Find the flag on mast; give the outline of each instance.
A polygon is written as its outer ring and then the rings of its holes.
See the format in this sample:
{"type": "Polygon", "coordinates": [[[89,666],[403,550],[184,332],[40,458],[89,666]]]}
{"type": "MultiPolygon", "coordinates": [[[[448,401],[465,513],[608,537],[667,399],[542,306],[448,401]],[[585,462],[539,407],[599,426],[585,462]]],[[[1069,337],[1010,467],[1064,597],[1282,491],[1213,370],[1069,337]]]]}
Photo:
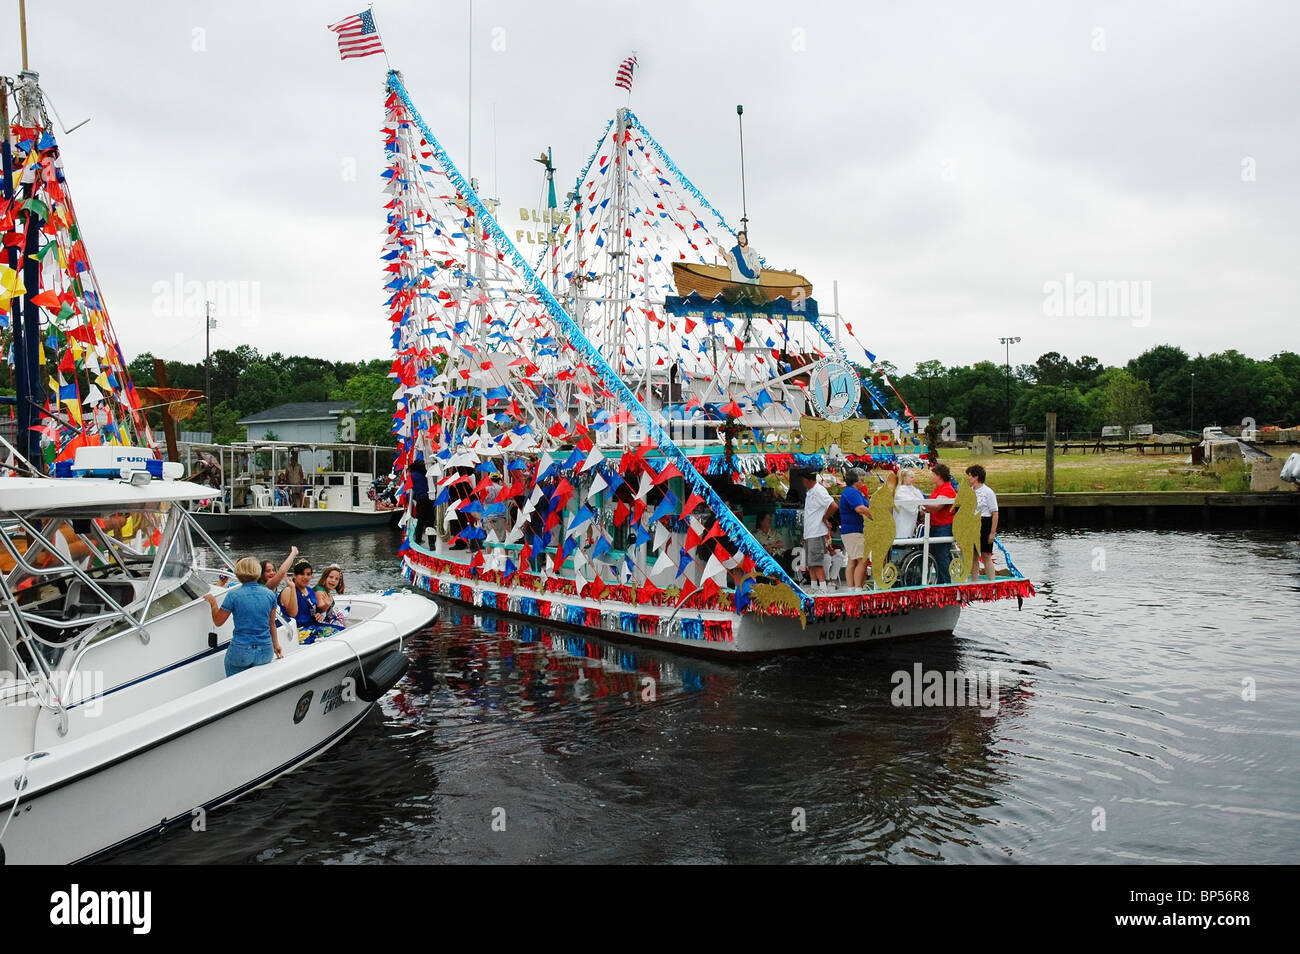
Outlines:
{"type": "Polygon", "coordinates": [[[327,28],[338,35],[338,46],[341,59],[361,57],[385,52],[374,22],[372,10],[365,10],[327,28]]]}
{"type": "Polygon", "coordinates": [[[632,55],[621,62],[616,75],[615,86],[625,90],[630,93],[632,85],[634,70],[638,64],[636,55],[632,55]]]}

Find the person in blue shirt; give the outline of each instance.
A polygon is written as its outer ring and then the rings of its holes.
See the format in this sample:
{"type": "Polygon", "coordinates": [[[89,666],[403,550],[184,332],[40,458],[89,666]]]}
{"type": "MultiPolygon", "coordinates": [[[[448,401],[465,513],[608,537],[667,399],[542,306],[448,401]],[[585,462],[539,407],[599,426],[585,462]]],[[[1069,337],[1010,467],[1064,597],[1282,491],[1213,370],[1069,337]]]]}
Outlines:
{"type": "Polygon", "coordinates": [[[258,558],[249,556],[243,558],[234,565],[239,585],[228,590],[219,603],[217,597],[207,593],[204,598],[209,602],[214,625],[220,626],[233,616],[233,637],[225,656],[225,670],[227,677],[262,664],[267,664],[283,655],[278,639],[276,613],[276,599],[274,593],[261,582],[262,567],[258,558]]]}
{"type": "Polygon", "coordinates": [[[287,616],[296,622],[301,642],[306,637],[307,631],[323,621],[323,614],[319,608],[311,582],[314,570],[307,560],[299,560],[293,566],[291,584],[281,590],[279,601],[287,616]]]}
{"type": "Polygon", "coordinates": [[[847,563],[846,570],[846,585],[852,589],[862,589],[865,585],[868,562],[865,558],[864,519],[869,519],[869,502],[858,487],[864,471],[852,467],[845,474],[846,487],[840,497],[839,505],[841,522],[841,537],[844,544],[847,563]]]}

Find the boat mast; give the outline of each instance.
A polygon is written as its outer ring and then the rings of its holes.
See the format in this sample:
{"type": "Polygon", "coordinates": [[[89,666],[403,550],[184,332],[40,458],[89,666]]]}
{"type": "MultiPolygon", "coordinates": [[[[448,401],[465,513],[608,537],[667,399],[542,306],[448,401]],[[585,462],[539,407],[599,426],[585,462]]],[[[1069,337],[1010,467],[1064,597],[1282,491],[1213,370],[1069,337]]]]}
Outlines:
{"type": "Polygon", "coordinates": [[[746,193],[745,188],[745,173],[743,139],[743,105],[737,104],[736,109],[738,118],[742,195],[742,217],[741,222],[742,230],[747,232],[748,226],[746,193]]]}
{"type": "MultiPolygon", "coordinates": [[[[39,414],[44,404],[44,389],[39,367],[40,329],[40,311],[32,300],[40,291],[40,263],[36,257],[44,221],[30,205],[27,209],[25,244],[21,253],[23,283],[26,289],[24,301],[14,304],[13,327],[13,360],[16,401],[16,441],[23,455],[39,467],[43,460],[39,433],[33,429],[39,425],[39,414]]],[[[26,29],[25,0],[19,1],[22,71],[13,86],[18,109],[17,124],[26,128],[46,126],[38,73],[29,69],[26,29]]],[[[4,196],[10,200],[14,197],[13,168],[9,119],[6,107],[4,119],[4,196]]],[[[29,171],[21,184],[24,201],[32,199],[35,191],[34,174],[29,171]]],[[[19,266],[18,249],[10,245],[7,249],[8,265],[16,270],[19,266]]]]}

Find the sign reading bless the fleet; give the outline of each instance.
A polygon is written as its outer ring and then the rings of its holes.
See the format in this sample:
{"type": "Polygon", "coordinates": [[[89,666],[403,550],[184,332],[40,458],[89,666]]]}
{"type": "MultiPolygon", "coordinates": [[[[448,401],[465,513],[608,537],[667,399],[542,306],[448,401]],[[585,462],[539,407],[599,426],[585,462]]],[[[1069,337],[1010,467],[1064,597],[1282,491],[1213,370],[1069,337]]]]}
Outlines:
{"type": "MultiPolygon", "coordinates": [[[[551,241],[557,246],[562,244],[565,239],[565,228],[571,223],[571,215],[567,210],[557,209],[531,209],[525,206],[517,207],[519,227],[515,228],[512,238],[516,245],[534,247],[544,245],[551,241]]],[[[487,198],[484,202],[492,216],[504,227],[509,227],[502,216],[498,214],[498,210],[504,208],[499,200],[487,198]]]]}

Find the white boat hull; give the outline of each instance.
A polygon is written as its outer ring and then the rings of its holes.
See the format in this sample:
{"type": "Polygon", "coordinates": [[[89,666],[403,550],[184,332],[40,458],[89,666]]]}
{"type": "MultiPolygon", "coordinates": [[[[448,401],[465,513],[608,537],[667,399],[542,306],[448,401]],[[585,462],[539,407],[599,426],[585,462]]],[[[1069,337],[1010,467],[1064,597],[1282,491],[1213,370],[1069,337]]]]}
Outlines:
{"type": "Polygon", "coordinates": [[[596,600],[441,576],[410,560],[403,562],[409,580],[457,603],[541,623],[703,655],[738,658],[847,646],[900,638],[952,634],[962,610],[959,605],[817,619],[804,624],[797,618],[694,609],[674,613],[672,606],[643,606],[596,600]],[[550,615],[541,617],[526,600],[550,603],[550,615]],[[632,615],[642,620],[653,616],[655,625],[630,626],[632,615]]]}
{"type": "MultiPolygon", "coordinates": [[[[376,614],[330,638],[292,649],[283,659],[225,679],[223,643],[166,671],[70,707],[68,735],[58,735],[55,712],[39,710],[32,726],[39,758],[12,758],[0,765],[0,824],[14,810],[2,842],[6,863],[67,863],[96,857],[175,825],[206,825],[206,812],[305,763],[338,742],[375,705],[353,692],[359,663],[368,668],[436,615],[436,607],[417,594],[385,596],[376,614]],[[155,705],[147,696],[166,692],[168,681],[199,682],[203,687],[155,705]]],[[[367,598],[354,596],[352,604],[359,608],[367,598]]]]}
{"type": "Polygon", "coordinates": [[[251,531],[282,532],[309,532],[364,529],[382,526],[394,521],[401,514],[401,510],[361,510],[280,507],[276,508],[243,508],[225,513],[196,512],[192,515],[207,532],[251,531]]]}

